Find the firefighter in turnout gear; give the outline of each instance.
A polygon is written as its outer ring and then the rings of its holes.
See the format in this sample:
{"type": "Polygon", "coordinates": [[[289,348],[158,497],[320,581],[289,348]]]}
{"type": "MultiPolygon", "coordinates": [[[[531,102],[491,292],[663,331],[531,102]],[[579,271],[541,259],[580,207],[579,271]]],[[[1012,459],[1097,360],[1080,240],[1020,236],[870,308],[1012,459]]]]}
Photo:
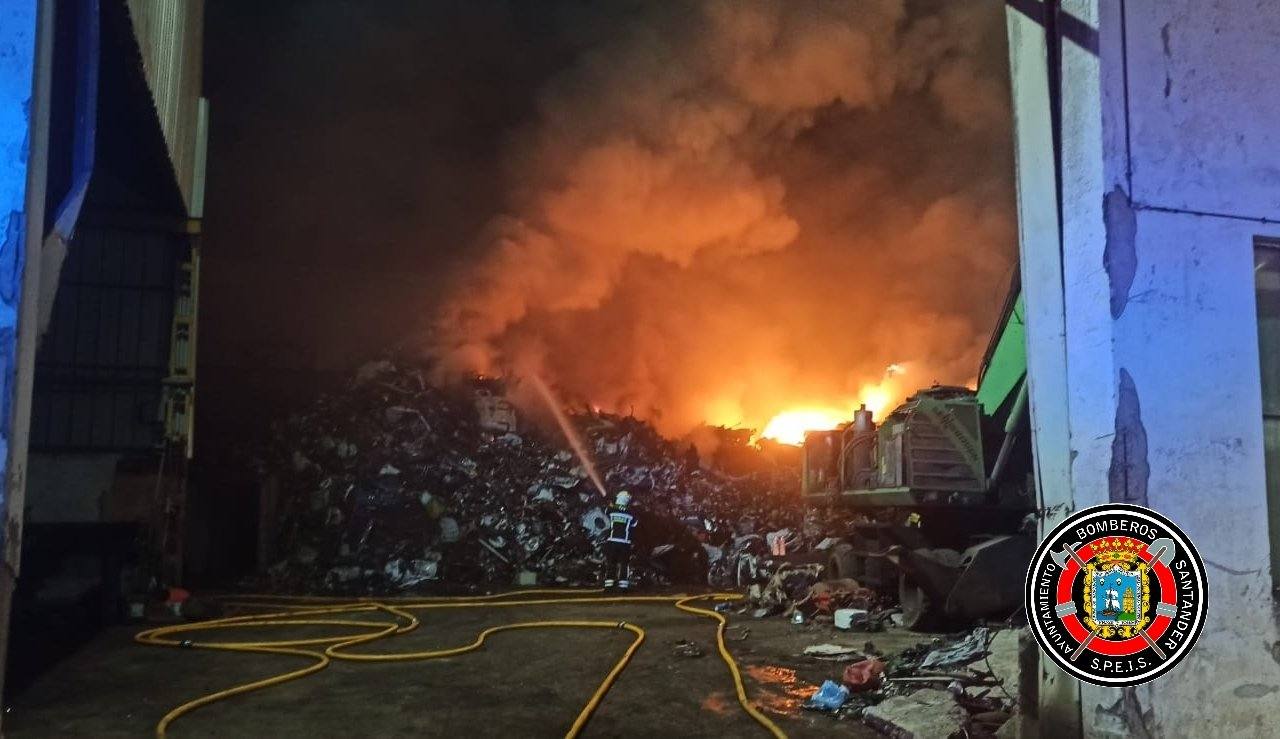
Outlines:
{"type": "Polygon", "coordinates": [[[628,509],[631,501],[631,495],[624,489],[617,494],[614,505],[610,506],[607,512],[609,524],[608,536],[603,545],[605,560],[604,587],[608,589],[616,587],[624,590],[630,588],[629,568],[632,546],[632,532],[636,525],[636,519],[628,509]]]}

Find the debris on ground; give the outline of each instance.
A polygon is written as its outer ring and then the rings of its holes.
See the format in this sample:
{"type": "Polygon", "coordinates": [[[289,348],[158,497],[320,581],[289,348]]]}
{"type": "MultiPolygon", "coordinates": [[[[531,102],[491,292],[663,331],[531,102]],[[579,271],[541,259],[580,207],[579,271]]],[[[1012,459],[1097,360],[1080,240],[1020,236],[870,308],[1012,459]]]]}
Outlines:
{"type": "Polygon", "coordinates": [[[827,643],[809,646],[803,650],[803,654],[820,660],[845,661],[862,658],[863,656],[860,650],[856,647],[827,643]]]}
{"type": "MultiPolygon", "coordinates": [[[[364,365],[345,386],[275,427],[274,447],[262,462],[263,478],[273,481],[272,563],[265,584],[275,591],[354,594],[412,591],[440,584],[595,584],[602,561],[598,546],[606,530],[606,502],[560,433],[521,428],[497,381],[476,381],[475,387],[440,388],[427,381],[428,369],[411,362],[384,360],[364,365]]],[[[704,464],[695,450],[663,438],[652,426],[638,418],[588,410],[570,411],[570,418],[610,492],[625,488],[633,494],[639,519],[632,579],[650,583],[686,582],[739,587],[770,582],[783,560],[772,551],[805,551],[820,540],[803,536],[797,465],[778,465],[730,474],[704,464]]],[[[783,608],[801,594],[788,590],[771,601],[770,610],[783,608]]]]}
{"type": "MultiPolygon", "coordinates": [[[[826,630],[839,643],[850,631],[874,632],[901,627],[905,620],[893,598],[854,579],[827,579],[831,551],[844,543],[830,533],[849,528],[802,512],[798,464],[751,466],[748,437],[733,429],[727,438],[738,439],[732,468],[721,464],[723,448],[707,459],[691,446],[666,439],[641,419],[587,409],[565,409],[591,460],[583,462],[559,432],[522,425],[500,382],[480,379],[467,386],[439,387],[428,381],[429,369],[413,362],[387,360],[363,366],[345,386],[275,427],[274,445],[261,462],[265,488],[274,492],[264,509],[270,567],[257,585],[274,591],[364,595],[489,585],[597,585],[602,562],[600,546],[608,531],[607,500],[592,481],[591,463],[608,491],[630,490],[638,520],[631,578],[642,585],[697,584],[746,590],[745,600],[715,605],[719,613],[791,619],[796,633],[826,630]]],[[[878,729],[900,736],[991,736],[1016,710],[1018,630],[981,627],[884,654],[869,640],[862,649],[837,643],[815,643],[802,651],[811,660],[834,662],[831,676],[804,706],[841,717],[861,717],[878,729]]],[[[674,657],[699,658],[704,646],[682,639],[671,646],[674,657]]],[[[750,630],[737,623],[725,631],[728,639],[745,640],[750,630]]]]}
{"type": "Polygon", "coordinates": [[[981,657],[987,652],[987,647],[991,632],[986,627],[978,627],[963,639],[956,643],[943,648],[935,649],[925,656],[918,666],[922,669],[934,669],[952,665],[965,664],[981,657]]]}
{"type": "Polygon", "coordinates": [[[174,618],[181,618],[184,614],[184,607],[191,595],[190,591],[179,587],[169,587],[165,604],[174,618]]]}
{"type": "Polygon", "coordinates": [[[870,610],[880,604],[881,599],[873,590],[864,587],[854,579],[840,579],[825,581],[813,581],[808,587],[806,592],[793,603],[792,609],[803,611],[807,616],[824,615],[834,617],[836,612],[841,610],[860,611],[869,615],[870,610]]]}
{"type": "Polygon", "coordinates": [[[1002,687],[1001,697],[1012,703],[1018,687],[1020,639],[1029,636],[1026,628],[1020,629],[1002,629],[995,632],[989,641],[987,649],[988,653],[981,666],[989,670],[993,678],[1000,682],[1002,687]]]}
{"type": "Polygon", "coordinates": [[[968,720],[968,714],[955,700],[954,696],[945,690],[930,688],[924,688],[905,695],[892,696],[866,709],[863,715],[864,721],[881,732],[896,737],[910,737],[914,739],[947,739],[955,735],[962,735],[968,720]]]}
{"type": "Polygon", "coordinates": [[[875,658],[868,658],[847,666],[843,674],[843,683],[855,692],[862,692],[876,689],[880,686],[885,670],[885,663],[875,658]]]}
{"type": "Polygon", "coordinates": [[[924,657],[931,651],[934,645],[930,643],[921,643],[886,656],[886,673],[890,676],[909,675],[915,673],[924,657]]]}
{"type": "Polygon", "coordinates": [[[838,628],[844,630],[854,629],[857,626],[866,626],[870,612],[865,609],[843,608],[835,610],[834,617],[834,625],[838,628]]]}
{"type": "Polygon", "coordinates": [[[804,705],[805,709],[827,712],[836,712],[845,704],[849,697],[849,689],[831,680],[826,680],[819,689],[804,705]]]}
{"type": "Polygon", "coordinates": [[[883,655],[870,640],[860,649],[833,643],[816,644],[803,650],[808,657],[846,661],[839,680],[850,693],[837,713],[841,717],[863,717],[868,724],[894,737],[948,737],[958,730],[968,737],[992,737],[1016,710],[1019,638],[1024,629],[997,629],[978,627],[968,632],[950,637],[938,637],[883,655]]]}
{"type": "Polygon", "coordinates": [[[820,564],[797,564],[785,563],[778,568],[763,586],[757,584],[751,585],[748,591],[748,601],[756,607],[756,613],[763,611],[765,616],[784,612],[793,617],[799,612],[803,623],[804,612],[797,609],[798,603],[819,580],[825,568],[820,564]]]}
{"type": "Polygon", "coordinates": [[[997,710],[997,711],[982,712],[971,715],[970,720],[971,731],[978,736],[993,736],[1011,717],[1010,712],[997,710]]]}

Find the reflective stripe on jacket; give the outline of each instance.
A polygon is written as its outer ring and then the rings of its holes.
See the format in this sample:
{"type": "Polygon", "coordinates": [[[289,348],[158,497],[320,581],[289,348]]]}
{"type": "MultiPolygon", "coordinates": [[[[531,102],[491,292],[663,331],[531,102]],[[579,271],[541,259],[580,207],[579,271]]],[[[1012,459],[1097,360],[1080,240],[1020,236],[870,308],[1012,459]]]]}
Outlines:
{"type": "Polygon", "coordinates": [[[609,526],[609,535],[607,541],[630,544],[631,542],[632,531],[636,525],[636,518],[624,509],[613,507],[608,510],[609,526]]]}

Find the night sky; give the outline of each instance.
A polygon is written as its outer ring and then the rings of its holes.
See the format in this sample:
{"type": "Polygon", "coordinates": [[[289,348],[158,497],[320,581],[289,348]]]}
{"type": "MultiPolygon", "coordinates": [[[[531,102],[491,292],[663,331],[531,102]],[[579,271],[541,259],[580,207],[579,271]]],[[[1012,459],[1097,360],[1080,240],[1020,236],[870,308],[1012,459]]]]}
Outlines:
{"type": "Polygon", "coordinates": [[[499,160],[506,133],[528,117],[536,87],[566,61],[568,52],[549,30],[555,3],[507,3],[479,0],[436,2],[297,0],[222,0],[207,4],[205,90],[212,106],[201,301],[199,437],[203,451],[220,454],[225,436],[253,435],[265,428],[264,417],[312,391],[316,371],[337,371],[386,351],[418,327],[492,209],[502,175],[499,160]]]}

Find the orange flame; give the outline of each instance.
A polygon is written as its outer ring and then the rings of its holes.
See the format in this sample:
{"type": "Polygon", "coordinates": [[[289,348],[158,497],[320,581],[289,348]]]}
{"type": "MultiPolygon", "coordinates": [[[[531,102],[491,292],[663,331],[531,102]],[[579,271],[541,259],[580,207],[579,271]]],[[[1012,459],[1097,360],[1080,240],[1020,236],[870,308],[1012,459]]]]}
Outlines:
{"type": "Polygon", "coordinates": [[[893,364],[888,367],[881,382],[863,385],[856,400],[848,400],[839,405],[807,404],[787,408],[773,416],[758,437],[795,445],[803,444],[806,431],[832,430],[853,419],[854,409],[863,404],[878,421],[898,402],[903,399],[906,389],[897,377],[907,372],[903,364],[893,364]]]}
{"type": "Polygon", "coordinates": [[[798,445],[803,443],[806,431],[831,430],[849,419],[850,413],[830,408],[798,408],[784,411],[774,416],[766,425],[760,436],[786,444],[798,445]]]}

